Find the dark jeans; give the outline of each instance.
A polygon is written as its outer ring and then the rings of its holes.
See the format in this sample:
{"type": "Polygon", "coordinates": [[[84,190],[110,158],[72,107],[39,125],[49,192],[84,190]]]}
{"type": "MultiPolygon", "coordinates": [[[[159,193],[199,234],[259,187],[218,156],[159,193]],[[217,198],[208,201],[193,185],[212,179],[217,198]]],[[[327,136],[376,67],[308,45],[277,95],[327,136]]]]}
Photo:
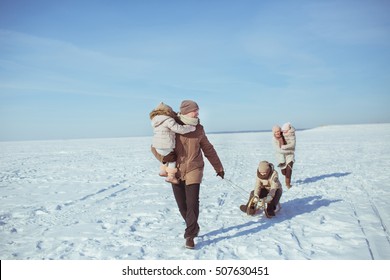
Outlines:
{"type": "MultiPolygon", "coordinates": [[[[269,213],[274,214],[274,210],[276,209],[276,206],[279,202],[282,195],[282,191],[283,190],[280,189],[276,190],[273,200],[269,203],[268,202],[266,211],[269,213]]],[[[266,195],[262,196],[263,195],[261,191],[260,195],[260,198],[266,197],[268,195],[268,191],[265,190],[266,189],[261,189],[263,190],[267,193],[266,195]]]]}
{"type": "Polygon", "coordinates": [[[199,198],[200,184],[186,185],[184,181],[179,181],[181,182],[177,185],[172,184],[173,193],[179,209],[181,215],[186,223],[186,227],[185,231],[184,238],[191,237],[196,237],[199,231],[198,219],[199,215],[199,198]]]}

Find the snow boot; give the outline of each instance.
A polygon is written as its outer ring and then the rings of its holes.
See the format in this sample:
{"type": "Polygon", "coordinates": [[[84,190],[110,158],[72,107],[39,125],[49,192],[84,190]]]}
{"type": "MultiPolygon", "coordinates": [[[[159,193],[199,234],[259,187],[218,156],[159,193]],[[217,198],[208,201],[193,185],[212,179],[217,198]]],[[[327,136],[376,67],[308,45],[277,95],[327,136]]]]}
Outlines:
{"type": "Polygon", "coordinates": [[[289,190],[292,186],[291,183],[291,178],[286,178],[288,177],[285,178],[286,186],[289,190]]]}
{"type": "Polygon", "coordinates": [[[163,177],[167,177],[168,175],[167,171],[166,170],[167,166],[165,165],[160,165],[160,171],[159,176],[163,177]]]}
{"type": "Polygon", "coordinates": [[[172,168],[168,167],[166,168],[167,176],[167,177],[165,181],[173,184],[179,184],[179,182],[175,176],[177,172],[177,168],[172,168]]]}
{"type": "Polygon", "coordinates": [[[269,219],[275,216],[275,211],[270,209],[269,208],[269,207],[268,207],[264,209],[264,212],[267,218],[269,218],[269,219]]]}
{"type": "Polygon", "coordinates": [[[192,237],[187,237],[186,240],[185,247],[188,249],[194,249],[195,247],[194,238],[192,237]]]}

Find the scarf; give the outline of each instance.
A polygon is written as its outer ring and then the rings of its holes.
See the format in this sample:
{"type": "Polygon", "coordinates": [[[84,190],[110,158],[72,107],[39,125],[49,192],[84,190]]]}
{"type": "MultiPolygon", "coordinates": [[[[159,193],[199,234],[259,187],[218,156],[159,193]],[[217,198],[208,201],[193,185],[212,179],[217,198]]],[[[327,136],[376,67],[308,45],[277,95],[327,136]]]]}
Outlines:
{"type": "Polygon", "coordinates": [[[184,124],[196,126],[199,122],[199,119],[197,118],[192,118],[185,115],[183,115],[179,113],[178,116],[179,118],[184,124]]]}

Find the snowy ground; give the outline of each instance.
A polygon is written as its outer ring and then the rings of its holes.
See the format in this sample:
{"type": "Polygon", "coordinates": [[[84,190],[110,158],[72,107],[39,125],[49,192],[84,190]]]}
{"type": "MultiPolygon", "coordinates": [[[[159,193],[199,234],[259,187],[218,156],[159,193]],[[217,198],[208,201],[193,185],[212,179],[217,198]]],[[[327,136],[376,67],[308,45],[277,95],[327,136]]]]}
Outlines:
{"type": "Polygon", "coordinates": [[[281,210],[274,219],[266,219],[262,214],[252,217],[240,212],[239,205],[245,203],[248,194],[254,185],[257,165],[260,160],[275,162],[271,142],[271,133],[210,134],[209,138],[218,152],[226,170],[226,181],[216,177],[210,165],[206,164],[204,181],[201,186],[200,235],[196,240],[197,248],[192,250],[184,249],[184,224],[178,211],[169,185],[158,175],[158,163],[150,153],[150,137],[56,141],[0,142],[0,259],[71,259],[75,260],[86,259],[176,259],[180,260],[193,259],[214,260],[218,259],[325,260],[349,259],[353,260],[390,259],[390,124],[330,126],[297,132],[297,147],[292,190],[284,189],[281,210]]]}

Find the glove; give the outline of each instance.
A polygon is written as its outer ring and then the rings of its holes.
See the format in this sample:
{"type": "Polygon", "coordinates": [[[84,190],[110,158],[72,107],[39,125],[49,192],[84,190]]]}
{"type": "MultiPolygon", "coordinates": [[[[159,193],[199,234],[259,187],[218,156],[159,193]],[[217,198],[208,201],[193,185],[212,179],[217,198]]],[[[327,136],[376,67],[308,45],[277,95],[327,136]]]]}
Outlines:
{"type": "Polygon", "coordinates": [[[175,162],[177,158],[177,156],[175,152],[172,152],[167,155],[163,157],[162,161],[163,163],[170,162],[175,162]]]}
{"type": "Polygon", "coordinates": [[[256,195],[255,197],[254,195],[253,201],[255,204],[258,203],[259,199],[260,198],[256,195]]]}
{"type": "Polygon", "coordinates": [[[283,150],[287,149],[287,146],[286,145],[282,145],[281,148],[283,150]]]}
{"type": "Polygon", "coordinates": [[[267,196],[265,200],[266,203],[270,203],[273,199],[274,198],[270,195],[267,195],[267,196]]]}
{"type": "Polygon", "coordinates": [[[225,172],[223,171],[219,171],[221,172],[218,172],[216,176],[218,176],[222,178],[223,180],[224,178],[225,172]]]}

